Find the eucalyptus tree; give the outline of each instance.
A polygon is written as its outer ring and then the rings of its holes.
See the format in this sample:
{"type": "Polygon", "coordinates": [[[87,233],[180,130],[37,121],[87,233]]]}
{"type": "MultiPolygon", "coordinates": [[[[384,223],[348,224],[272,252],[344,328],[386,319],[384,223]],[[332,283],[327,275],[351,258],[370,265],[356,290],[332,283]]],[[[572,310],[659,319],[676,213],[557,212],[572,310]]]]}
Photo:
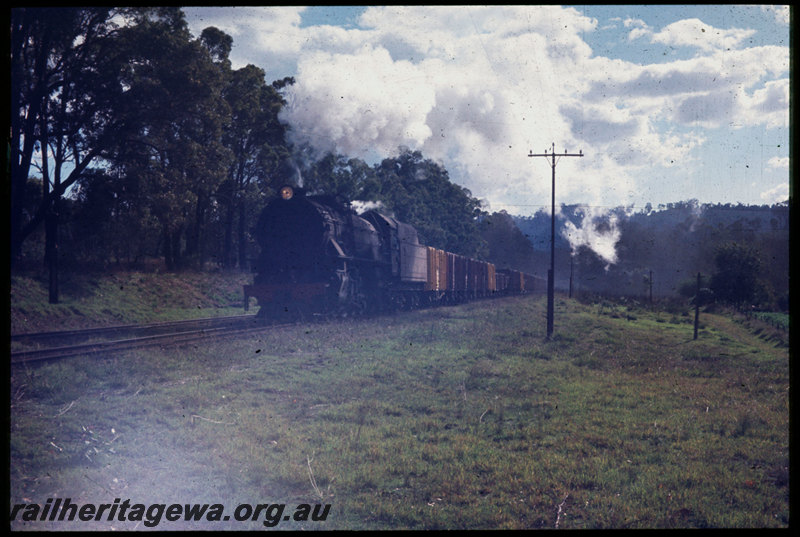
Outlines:
{"type": "Polygon", "coordinates": [[[213,205],[213,196],[224,177],[231,155],[222,143],[223,130],[230,110],[222,95],[224,74],[200,39],[193,39],[181,12],[177,11],[144,12],[126,34],[124,43],[129,55],[129,65],[121,72],[121,82],[129,91],[122,114],[136,118],[113,158],[115,166],[138,181],[139,189],[162,229],[162,250],[168,270],[180,268],[190,261],[202,265],[206,255],[204,245],[205,224],[213,205]]]}
{"type": "Polygon", "coordinates": [[[487,250],[478,230],[478,218],[483,215],[480,200],[474,198],[469,190],[450,181],[449,174],[443,166],[429,159],[425,159],[419,151],[404,150],[397,157],[389,158],[376,165],[377,192],[366,191],[372,198],[381,201],[394,212],[397,218],[415,226],[426,244],[464,255],[483,258],[487,250]]]}
{"type": "Polygon", "coordinates": [[[120,84],[117,74],[125,59],[115,45],[120,29],[118,22],[130,16],[130,10],[100,7],[66,8],[12,8],[10,33],[11,107],[9,151],[10,198],[10,249],[12,268],[19,255],[23,243],[42,223],[46,222],[46,257],[50,270],[50,302],[58,302],[57,269],[57,245],[59,201],[86,169],[112,151],[126,120],[114,112],[127,89],[120,84]],[[36,211],[25,211],[25,182],[37,175],[41,177],[42,193],[36,211]]]}
{"type": "MultiPolygon", "coordinates": [[[[376,191],[377,179],[374,169],[361,159],[330,152],[302,168],[302,186],[311,193],[332,196],[343,204],[347,204],[354,200],[367,200],[369,193],[376,191]]],[[[303,154],[303,150],[295,149],[295,153],[303,154]]]]}
{"type": "Polygon", "coordinates": [[[512,217],[505,210],[491,214],[481,219],[479,226],[482,238],[487,246],[486,259],[495,264],[499,268],[506,269],[510,268],[530,272],[535,272],[534,251],[532,244],[517,226],[512,217]]]}
{"type": "Polygon", "coordinates": [[[765,286],[761,276],[762,268],[761,254],[754,246],[733,242],[729,242],[721,245],[717,248],[714,257],[716,271],[711,275],[710,286],[714,293],[716,300],[734,305],[740,308],[744,306],[758,304],[765,299],[765,286]]]}
{"type": "Polygon", "coordinates": [[[186,250],[202,259],[202,229],[211,196],[223,176],[229,155],[221,143],[221,131],[227,108],[220,96],[222,78],[207,49],[192,38],[180,8],[49,7],[11,9],[10,56],[11,80],[11,123],[9,148],[11,257],[13,265],[25,240],[45,221],[47,259],[51,275],[50,302],[58,301],[56,256],[60,201],[79,180],[90,181],[107,175],[88,172],[90,165],[116,170],[113,176],[131,176],[142,181],[139,189],[163,229],[165,258],[170,266],[176,266],[182,254],[177,244],[186,243],[186,250]],[[29,178],[41,175],[42,195],[35,211],[26,211],[25,186],[29,178]]]}
{"type": "MultiPolygon", "coordinates": [[[[228,71],[225,80],[223,96],[231,112],[221,141],[233,156],[227,168],[225,180],[219,187],[217,194],[225,212],[222,260],[225,267],[234,267],[237,261],[240,268],[247,267],[248,249],[248,238],[247,231],[255,217],[257,205],[264,194],[269,194],[275,187],[289,154],[285,141],[286,127],[278,120],[278,114],[285,102],[275,87],[266,83],[263,69],[250,65],[234,71],[228,71]]],[[[211,28],[203,32],[206,37],[215,36],[215,43],[223,39],[217,29],[211,28]]]]}

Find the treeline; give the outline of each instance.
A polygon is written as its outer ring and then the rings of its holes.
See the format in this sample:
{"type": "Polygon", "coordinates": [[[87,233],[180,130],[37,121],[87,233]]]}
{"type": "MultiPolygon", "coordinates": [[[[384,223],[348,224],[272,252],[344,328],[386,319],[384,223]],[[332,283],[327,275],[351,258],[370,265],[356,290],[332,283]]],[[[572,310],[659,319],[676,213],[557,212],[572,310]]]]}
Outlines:
{"type": "Polygon", "coordinates": [[[224,266],[233,266],[247,256],[245,236],[251,201],[277,181],[289,152],[285,142],[285,128],[276,117],[284,103],[278,89],[289,80],[266,84],[263,70],[253,66],[232,70],[228,58],[233,38],[211,27],[194,40],[181,11],[176,8],[14,8],[11,13],[12,124],[10,145],[11,265],[34,254],[30,249],[43,241],[46,261],[51,270],[56,262],[138,258],[159,253],[170,269],[200,262],[214,254],[224,266]],[[220,244],[211,250],[208,236],[217,233],[221,229],[220,244]]]}
{"type": "MultiPolygon", "coordinates": [[[[574,290],[649,298],[651,291],[655,297],[682,295],[689,298],[695,295],[697,274],[701,272],[703,286],[713,292],[708,299],[742,306],[786,310],[789,306],[789,207],[787,203],[760,206],[739,204],[700,204],[696,199],[653,207],[649,205],[636,211],[618,207],[588,219],[585,207],[563,205],[556,221],[557,286],[567,290],[572,273],[574,290]],[[615,248],[616,262],[607,263],[586,245],[571,247],[568,238],[568,223],[593,235],[617,233],[615,248]]],[[[549,250],[550,216],[542,212],[530,217],[516,217],[516,222],[537,249],[535,256],[540,262],[549,250]]]]}
{"type": "Polygon", "coordinates": [[[245,269],[257,254],[251,231],[264,204],[284,183],[299,183],[311,192],[333,195],[345,203],[357,200],[379,203],[389,213],[416,226],[424,243],[472,257],[489,258],[502,265],[519,266],[526,252],[532,252],[507,214],[486,215],[469,191],[451,182],[444,167],[408,149],[373,166],[354,158],[330,154],[318,159],[309,147],[294,147],[287,142],[287,127],[277,119],[285,103],[280,90],[295,82],[290,76],[267,84],[264,70],[252,65],[233,70],[229,58],[234,39],[214,27],[206,28],[197,39],[191,36],[181,8],[60,8],[15,8],[11,10],[11,134],[9,144],[11,268],[45,266],[50,276],[50,300],[58,301],[58,272],[159,259],[168,270],[214,265],[228,269],[245,269]],[[507,240],[494,240],[505,232],[507,240]]]}

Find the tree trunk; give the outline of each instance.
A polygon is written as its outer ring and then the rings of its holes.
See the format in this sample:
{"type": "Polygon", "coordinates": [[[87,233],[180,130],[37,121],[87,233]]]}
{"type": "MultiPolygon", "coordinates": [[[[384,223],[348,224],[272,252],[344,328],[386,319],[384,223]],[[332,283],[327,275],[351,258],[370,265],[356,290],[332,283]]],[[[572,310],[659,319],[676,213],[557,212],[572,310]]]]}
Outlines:
{"type": "MultiPolygon", "coordinates": [[[[58,226],[58,213],[59,203],[58,198],[48,201],[50,190],[50,175],[48,151],[49,141],[47,119],[44,113],[41,118],[41,131],[43,198],[43,202],[47,204],[45,215],[45,246],[44,261],[48,271],[48,300],[50,304],[57,304],[59,300],[58,277],[58,242],[57,238],[58,226]]],[[[56,169],[56,180],[58,180],[58,174],[60,170],[57,164],[56,169]]],[[[46,106],[42,106],[43,110],[46,110],[46,106]]]]}
{"type": "Polygon", "coordinates": [[[238,235],[239,259],[239,266],[240,270],[245,270],[248,268],[247,253],[246,226],[246,217],[245,202],[240,200],[238,208],[239,210],[238,235]]]}
{"type": "Polygon", "coordinates": [[[175,270],[181,270],[184,266],[184,261],[181,249],[181,237],[183,230],[183,226],[181,226],[172,232],[171,243],[173,264],[175,270]]]}
{"type": "Polygon", "coordinates": [[[194,235],[195,247],[195,252],[199,270],[203,268],[205,260],[205,254],[206,250],[205,245],[205,221],[206,211],[208,204],[207,202],[208,198],[205,194],[198,195],[196,210],[194,235]]]}
{"type": "MultiPolygon", "coordinates": [[[[31,20],[25,17],[24,10],[12,10],[16,31],[12,31],[12,45],[13,59],[11,67],[11,96],[12,100],[11,119],[10,173],[11,177],[10,238],[11,260],[12,268],[21,251],[22,244],[27,235],[23,221],[24,197],[37,137],[35,133],[36,124],[40,120],[41,106],[46,101],[46,93],[45,71],[50,40],[44,35],[43,42],[37,50],[34,70],[37,74],[35,89],[31,96],[30,105],[24,120],[19,112],[22,105],[20,98],[20,84],[23,80],[23,65],[20,60],[29,35],[31,20]],[[23,146],[20,154],[20,141],[23,146]]],[[[48,178],[47,174],[43,174],[45,183],[48,178]]],[[[45,139],[41,147],[47,147],[45,139]]]]}
{"type": "Polygon", "coordinates": [[[172,239],[172,235],[167,227],[168,226],[164,226],[163,235],[163,253],[166,267],[167,271],[173,271],[175,268],[175,261],[173,257],[172,239]]]}
{"type": "Polygon", "coordinates": [[[233,247],[233,230],[234,210],[233,203],[228,203],[224,225],[224,233],[222,258],[223,268],[228,269],[233,268],[234,264],[233,247]]]}
{"type": "Polygon", "coordinates": [[[48,213],[46,217],[45,224],[46,237],[45,242],[45,262],[47,266],[49,275],[48,289],[49,303],[56,304],[59,302],[59,285],[58,262],[58,202],[54,200],[52,208],[48,213]]]}

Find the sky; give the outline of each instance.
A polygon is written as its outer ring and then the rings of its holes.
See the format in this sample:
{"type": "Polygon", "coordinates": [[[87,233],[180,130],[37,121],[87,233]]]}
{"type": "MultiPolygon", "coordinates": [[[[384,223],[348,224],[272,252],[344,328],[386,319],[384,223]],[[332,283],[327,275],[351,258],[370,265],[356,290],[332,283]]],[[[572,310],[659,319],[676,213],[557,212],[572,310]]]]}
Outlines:
{"type": "Polygon", "coordinates": [[[232,67],[253,64],[265,69],[267,82],[293,76],[297,82],[285,90],[286,106],[280,118],[289,125],[293,143],[308,143],[322,155],[329,150],[373,164],[408,147],[445,166],[452,180],[483,201],[487,210],[526,216],[551,205],[551,159],[529,155],[548,151],[578,153],[585,156],[556,159],[556,204],[583,204],[590,208],[641,207],[694,199],[702,203],[773,204],[789,197],[789,99],[790,31],[788,6],[734,5],[417,6],[215,7],[183,8],[194,36],[212,25],[233,36],[232,67]]]}

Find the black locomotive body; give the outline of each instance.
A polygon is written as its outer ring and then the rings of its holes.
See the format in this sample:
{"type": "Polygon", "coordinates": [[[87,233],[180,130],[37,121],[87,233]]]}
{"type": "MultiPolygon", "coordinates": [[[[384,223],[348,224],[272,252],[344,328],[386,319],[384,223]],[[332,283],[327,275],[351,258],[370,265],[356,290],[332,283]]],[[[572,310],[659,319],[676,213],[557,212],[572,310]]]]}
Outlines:
{"type": "Polygon", "coordinates": [[[256,264],[254,284],[245,286],[245,309],[248,309],[250,296],[258,299],[260,315],[275,318],[297,318],[319,313],[342,314],[357,314],[440,303],[453,303],[499,293],[522,293],[534,289],[534,277],[517,271],[496,271],[494,265],[420,244],[414,227],[372,210],[360,215],[329,197],[307,196],[301,189],[285,186],[263,211],[258,221],[256,233],[261,252],[256,264]]]}

